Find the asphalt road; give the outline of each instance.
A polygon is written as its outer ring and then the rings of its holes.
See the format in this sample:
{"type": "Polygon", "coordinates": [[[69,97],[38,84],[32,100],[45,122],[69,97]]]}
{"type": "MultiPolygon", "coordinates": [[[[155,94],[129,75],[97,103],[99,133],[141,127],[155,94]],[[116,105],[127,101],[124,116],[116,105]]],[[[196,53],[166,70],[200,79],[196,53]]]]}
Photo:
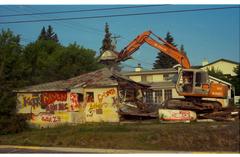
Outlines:
{"type": "Polygon", "coordinates": [[[155,154],[180,154],[178,153],[185,154],[210,154],[232,154],[236,155],[235,154],[234,152],[189,152],[169,151],[154,151],[134,150],[129,150],[109,149],[105,149],[85,148],[79,148],[59,147],[47,147],[27,146],[18,146],[4,145],[0,145],[0,157],[2,153],[3,154],[110,154],[136,154],[134,153],[146,154],[144,153],[150,154],[154,153],[155,154]]]}
{"type": "Polygon", "coordinates": [[[0,154],[6,154],[10,153],[19,154],[30,154],[34,153],[39,154],[43,154],[48,153],[52,154],[56,154],[60,153],[58,154],[74,153],[83,154],[81,153],[85,154],[89,154],[89,152],[66,152],[62,151],[64,152],[59,151],[43,150],[28,149],[18,148],[0,148],[0,154]]]}

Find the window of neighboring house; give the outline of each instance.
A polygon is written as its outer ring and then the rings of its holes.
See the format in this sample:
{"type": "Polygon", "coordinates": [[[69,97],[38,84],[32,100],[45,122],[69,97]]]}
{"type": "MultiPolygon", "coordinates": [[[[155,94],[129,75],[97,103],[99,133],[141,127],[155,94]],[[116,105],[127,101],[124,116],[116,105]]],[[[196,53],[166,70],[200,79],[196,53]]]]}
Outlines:
{"type": "Polygon", "coordinates": [[[82,93],[77,93],[78,97],[78,102],[83,102],[84,101],[84,97],[82,93]]]}
{"type": "Polygon", "coordinates": [[[161,103],[163,101],[162,90],[156,90],[155,93],[155,103],[161,103]]]}
{"type": "Polygon", "coordinates": [[[87,102],[94,102],[94,92],[86,92],[86,98],[87,102]]]}
{"type": "Polygon", "coordinates": [[[146,82],[153,82],[153,75],[147,75],[146,78],[146,82]]]}
{"type": "Polygon", "coordinates": [[[142,75],[141,77],[141,81],[144,82],[148,81],[147,80],[147,79],[146,75],[142,75]]]}
{"type": "Polygon", "coordinates": [[[169,79],[169,74],[163,74],[163,80],[168,81],[169,79]]]}
{"type": "Polygon", "coordinates": [[[152,90],[148,90],[147,92],[146,90],[146,102],[148,103],[152,103],[153,101],[153,91],[152,90]]]}
{"type": "Polygon", "coordinates": [[[170,89],[165,89],[164,92],[164,96],[165,100],[171,99],[172,97],[172,90],[170,89]]]}

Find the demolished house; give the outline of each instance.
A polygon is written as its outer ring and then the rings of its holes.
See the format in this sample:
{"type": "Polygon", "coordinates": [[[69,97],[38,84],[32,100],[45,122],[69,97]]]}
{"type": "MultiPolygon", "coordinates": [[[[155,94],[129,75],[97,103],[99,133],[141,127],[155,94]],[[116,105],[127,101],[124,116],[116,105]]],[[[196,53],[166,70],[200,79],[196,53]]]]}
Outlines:
{"type": "Polygon", "coordinates": [[[99,70],[68,79],[26,87],[15,91],[17,94],[17,112],[23,114],[29,115],[28,122],[34,126],[43,127],[50,127],[59,124],[70,123],[74,124],[78,123],[93,122],[119,122],[123,115],[146,114],[148,113],[147,105],[143,103],[144,90],[148,89],[149,86],[144,84],[135,82],[115,72],[113,72],[106,68],[104,68],[99,70]]]}

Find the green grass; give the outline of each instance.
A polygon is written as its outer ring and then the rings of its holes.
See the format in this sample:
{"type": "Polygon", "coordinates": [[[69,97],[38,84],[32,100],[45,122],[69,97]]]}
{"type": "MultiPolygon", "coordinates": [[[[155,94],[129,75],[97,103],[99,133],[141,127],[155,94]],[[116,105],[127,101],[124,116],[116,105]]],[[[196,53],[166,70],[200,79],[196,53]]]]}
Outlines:
{"type": "Polygon", "coordinates": [[[104,123],[86,124],[74,126],[60,126],[56,128],[34,129],[17,134],[3,135],[0,136],[0,144],[11,145],[21,145],[44,146],[53,146],[76,147],[99,148],[129,149],[154,150],[188,151],[222,151],[239,152],[239,122],[217,122],[213,123],[186,123],[167,124],[153,123],[145,124],[141,123],[127,124],[114,124],[104,123]]]}

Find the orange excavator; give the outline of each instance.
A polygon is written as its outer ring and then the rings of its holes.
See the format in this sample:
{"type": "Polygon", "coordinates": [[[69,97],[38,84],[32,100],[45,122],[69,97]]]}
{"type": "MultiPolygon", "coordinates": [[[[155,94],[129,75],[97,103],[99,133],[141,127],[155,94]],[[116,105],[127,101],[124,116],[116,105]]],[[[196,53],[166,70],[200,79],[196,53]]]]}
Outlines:
{"type": "Polygon", "coordinates": [[[221,110],[222,105],[219,101],[211,100],[207,100],[210,98],[214,98],[223,99],[227,97],[228,87],[222,84],[210,82],[209,79],[208,73],[200,69],[192,69],[188,58],[185,54],[180,51],[175,47],[157,35],[150,31],[146,31],[139,35],[123,49],[118,53],[114,53],[115,56],[114,61],[116,63],[124,61],[130,58],[131,55],[136,51],[145,43],[146,43],[164,53],[177,61],[181,67],[178,70],[178,79],[176,85],[176,90],[180,96],[184,96],[184,98],[175,98],[167,100],[164,104],[165,107],[171,109],[184,109],[193,110],[197,112],[201,112],[214,111],[221,110]],[[158,40],[158,41],[154,39],[150,36],[155,36],[158,40]]]}

